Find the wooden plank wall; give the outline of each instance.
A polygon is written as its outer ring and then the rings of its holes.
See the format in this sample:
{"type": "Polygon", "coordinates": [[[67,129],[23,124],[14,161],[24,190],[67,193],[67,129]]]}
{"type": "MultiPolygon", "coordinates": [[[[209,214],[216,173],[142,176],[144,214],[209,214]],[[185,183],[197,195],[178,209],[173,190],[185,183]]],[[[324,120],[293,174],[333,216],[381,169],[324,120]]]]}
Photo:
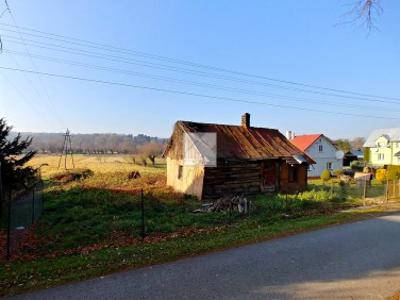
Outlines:
{"type": "Polygon", "coordinates": [[[203,198],[207,199],[220,197],[227,194],[239,194],[243,193],[248,194],[256,194],[262,191],[262,161],[252,162],[222,162],[218,161],[218,167],[214,168],[205,168],[204,181],[203,198]]]}
{"type": "Polygon", "coordinates": [[[295,168],[298,168],[298,181],[296,182],[289,182],[289,170],[292,166],[288,165],[287,163],[283,163],[281,166],[280,171],[280,192],[285,193],[295,193],[306,190],[307,184],[307,166],[305,165],[296,165],[295,168]]]}

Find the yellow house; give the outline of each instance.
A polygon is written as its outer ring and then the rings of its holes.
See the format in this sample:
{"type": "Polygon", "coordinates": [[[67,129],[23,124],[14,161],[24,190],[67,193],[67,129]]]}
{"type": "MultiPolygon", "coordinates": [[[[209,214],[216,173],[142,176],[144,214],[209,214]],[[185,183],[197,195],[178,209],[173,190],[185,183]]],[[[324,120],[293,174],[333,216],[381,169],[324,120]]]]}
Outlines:
{"type": "Polygon", "coordinates": [[[378,129],[373,131],[368,138],[364,145],[364,158],[367,165],[371,166],[375,166],[379,167],[387,165],[400,165],[400,128],[389,128],[387,129],[378,129]]]}

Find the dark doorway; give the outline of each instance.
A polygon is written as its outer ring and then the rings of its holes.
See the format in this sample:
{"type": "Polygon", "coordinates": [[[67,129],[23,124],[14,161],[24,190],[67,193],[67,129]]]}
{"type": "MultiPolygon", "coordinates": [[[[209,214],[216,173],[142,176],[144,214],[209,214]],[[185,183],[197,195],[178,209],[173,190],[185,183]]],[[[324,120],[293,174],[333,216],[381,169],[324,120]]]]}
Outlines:
{"type": "Polygon", "coordinates": [[[264,162],[263,173],[263,181],[264,191],[276,192],[276,162],[274,161],[266,161],[264,162]]]}

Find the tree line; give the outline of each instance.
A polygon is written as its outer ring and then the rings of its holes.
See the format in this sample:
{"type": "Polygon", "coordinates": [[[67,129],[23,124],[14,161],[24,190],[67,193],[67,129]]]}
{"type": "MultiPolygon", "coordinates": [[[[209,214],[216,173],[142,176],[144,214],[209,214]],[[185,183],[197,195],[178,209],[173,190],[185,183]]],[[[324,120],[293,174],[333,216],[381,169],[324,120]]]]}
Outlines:
{"type": "MultiPolygon", "coordinates": [[[[72,151],[75,153],[94,154],[109,154],[113,153],[124,154],[135,154],[140,153],[143,151],[160,152],[163,147],[166,143],[168,139],[149,136],[142,134],[134,136],[130,134],[71,134],[72,145],[72,151]]],[[[63,133],[21,133],[22,138],[29,137],[33,139],[28,149],[36,151],[39,153],[47,153],[54,154],[62,152],[64,137],[63,133]]],[[[11,139],[18,134],[14,132],[10,134],[11,139]]]]}
{"type": "Polygon", "coordinates": [[[363,137],[357,137],[351,140],[347,139],[338,139],[333,141],[336,146],[345,153],[353,150],[362,149],[365,142],[365,138],[363,137]]]}

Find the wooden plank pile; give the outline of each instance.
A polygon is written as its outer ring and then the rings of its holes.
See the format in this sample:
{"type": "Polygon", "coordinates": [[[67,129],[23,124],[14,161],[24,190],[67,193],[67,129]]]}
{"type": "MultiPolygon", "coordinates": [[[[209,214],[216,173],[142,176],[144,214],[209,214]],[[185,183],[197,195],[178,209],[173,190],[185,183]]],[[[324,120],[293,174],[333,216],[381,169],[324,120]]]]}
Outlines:
{"type": "Polygon", "coordinates": [[[218,199],[213,202],[209,203],[204,203],[200,209],[197,209],[193,212],[217,212],[232,211],[236,211],[241,214],[246,214],[250,211],[251,205],[251,201],[247,200],[247,198],[242,195],[240,196],[236,195],[234,196],[225,196],[218,199]]]}

